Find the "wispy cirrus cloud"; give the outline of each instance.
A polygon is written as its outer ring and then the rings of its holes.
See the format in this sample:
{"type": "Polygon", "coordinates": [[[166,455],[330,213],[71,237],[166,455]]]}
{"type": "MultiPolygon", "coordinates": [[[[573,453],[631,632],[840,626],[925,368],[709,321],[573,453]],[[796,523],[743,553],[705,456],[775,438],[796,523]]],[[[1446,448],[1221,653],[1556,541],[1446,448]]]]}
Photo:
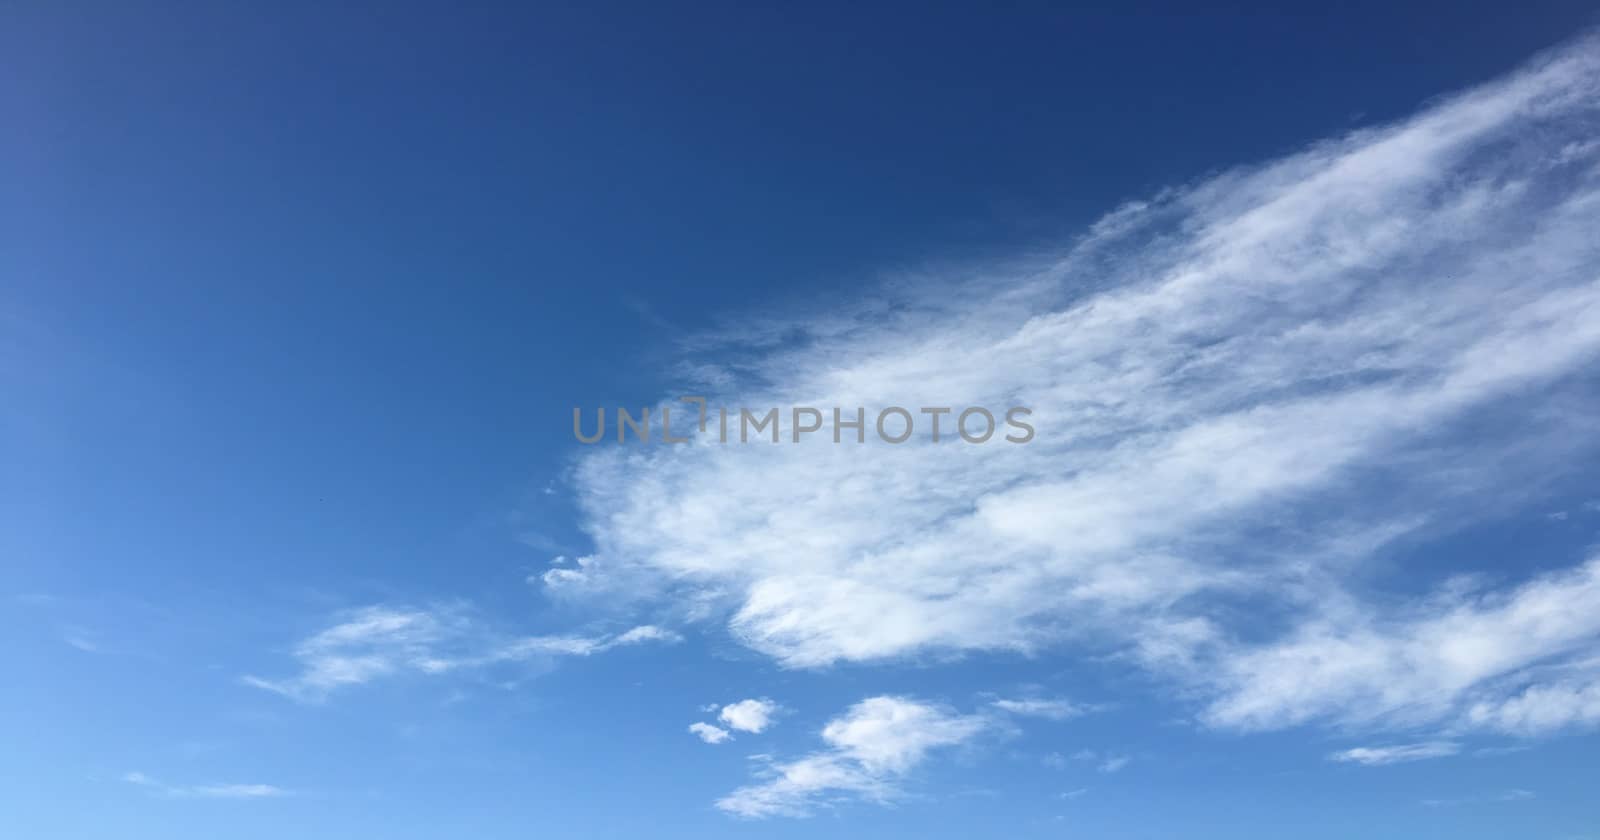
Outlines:
{"type": "Polygon", "coordinates": [[[642,625],[619,634],[596,636],[570,635],[509,636],[487,628],[462,608],[419,608],[376,605],[342,612],[334,624],[299,642],[292,651],[301,668],[293,677],[271,679],[248,675],[241,678],[244,683],[300,701],[319,701],[338,689],[364,684],[376,679],[404,674],[436,675],[506,663],[592,655],[623,646],[655,642],[672,643],[681,639],[675,632],[652,625],[642,625]]]}
{"type": "Polygon", "coordinates": [[[1000,710],[1011,714],[1028,717],[1037,717],[1053,720],[1064,720],[1080,716],[1092,711],[1092,707],[1062,698],[1033,698],[1002,698],[992,701],[991,705],[1000,710]]]}
{"type": "Polygon", "coordinates": [[[1457,755],[1461,749],[1458,743],[1447,741],[1434,741],[1421,743],[1352,748],[1333,753],[1328,756],[1331,761],[1376,766],[1447,757],[1457,755]]]}
{"type": "MultiPolygon", "coordinates": [[[[1323,142],[1284,159],[1233,171],[1120,208],[1052,260],[906,277],[855,303],[803,318],[748,319],[719,335],[686,339],[690,368],[717,370],[712,401],[732,405],[1032,407],[1038,435],[1029,445],[938,443],[835,445],[825,436],[782,446],[724,446],[712,442],[587,450],[576,465],[576,490],[597,550],[581,572],[584,592],[686,600],[749,647],[795,669],[954,652],[1065,650],[1120,657],[1180,685],[1211,727],[1252,730],[1298,725],[1483,727],[1513,731],[1593,724],[1591,680],[1578,663],[1600,645],[1595,561],[1470,590],[1436,570],[1378,574],[1369,559],[1382,548],[1533,502],[1518,490],[1594,456],[1592,368],[1600,348],[1600,149],[1589,141],[1600,112],[1600,42],[1588,38],[1493,83],[1433,104],[1410,119],[1323,142]]],[[[850,775],[852,766],[829,759],[810,771],[850,775]]]]}
{"type": "Polygon", "coordinates": [[[1115,755],[1104,757],[1096,767],[1099,772],[1107,774],[1116,773],[1127,767],[1132,761],[1131,757],[1123,755],[1115,755]]]}
{"type": "MultiPolygon", "coordinates": [[[[1404,724],[1455,718],[1460,723],[1511,732],[1548,731],[1600,716],[1594,682],[1518,687],[1531,680],[1548,679],[1549,670],[1523,671],[1548,658],[1593,650],[1600,627],[1600,560],[1599,556],[1572,570],[1543,575],[1510,590],[1482,592],[1452,588],[1396,615],[1381,616],[1369,611],[1313,619],[1279,642],[1232,653],[1213,677],[1221,695],[1205,713],[1213,723],[1244,728],[1273,728],[1322,718],[1350,726],[1389,722],[1404,724]]],[[[1600,677],[1600,663],[1578,661],[1573,667],[1591,680],[1600,677]]]]}
{"type": "Polygon", "coordinates": [[[1538,736],[1572,727],[1592,727],[1600,724],[1600,662],[1589,661],[1553,670],[1557,675],[1544,681],[1524,686],[1509,693],[1492,693],[1487,698],[1471,703],[1463,718],[1467,724],[1522,736],[1538,736]]]}
{"type": "MultiPolygon", "coordinates": [[[[1070,756],[1070,761],[1092,765],[1099,772],[1105,774],[1117,773],[1128,766],[1133,761],[1132,757],[1125,754],[1082,749],[1070,756]]],[[[1049,753],[1042,759],[1045,765],[1054,769],[1062,769],[1069,766],[1069,757],[1058,753],[1049,753]]]]}
{"type": "Polygon", "coordinates": [[[898,696],[880,696],[864,699],[824,725],[820,735],[827,747],[794,760],[773,763],[761,770],[762,781],[736,790],[715,803],[719,809],[740,817],[806,816],[823,807],[850,801],[889,802],[899,794],[899,781],[934,750],[966,743],[990,727],[991,721],[979,715],[963,715],[924,701],[898,696]]]}
{"type": "Polygon", "coordinates": [[[1524,789],[1514,788],[1493,794],[1445,799],[1434,798],[1421,800],[1421,804],[1430,807],[1451,807],[1489,802],[1494,803],[1523,802],[1537,798],[1535,792],[1524,789]]]}
{"type": "Polygon", "coordinates": [[[224,784],[174,785],[163,783],[140,772],[130,772],[123,775],[122,781],[142,787],[159,794],[175,798],[244,799],[275,798],[290,795],[288,791],[273,785],[261,784],[224,784]]]}

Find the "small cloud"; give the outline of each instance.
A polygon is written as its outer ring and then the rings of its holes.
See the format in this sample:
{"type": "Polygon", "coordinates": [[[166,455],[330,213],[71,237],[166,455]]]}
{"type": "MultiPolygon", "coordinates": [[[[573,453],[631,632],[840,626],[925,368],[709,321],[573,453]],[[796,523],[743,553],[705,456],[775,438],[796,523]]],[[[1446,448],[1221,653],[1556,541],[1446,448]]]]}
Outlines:
{"type": "Polygon", "coordinates": [[[719,719],[735,730],[759,734],[771,725],[775,716],[779,711],[779,706],[768,698],[743,700],[723,706],[719,715],[719,719]]]}
{"type": "Polygon", "coordinates": [[[992,706],[1008,713],[1021,716],[1039,717],[1051,720],[1064,720],[1082,715],[1092,710],[1091,707],[1074,703],[1065,699],[1029,698],[1031,699],[999,699],[992,702],[992,706]]]}
{"type": "Polygon", "coordinates": [[[1456,755],[1460,750],[1459,744],[1454,742],[1437,741],[1412,744],[1354,748],[1333,753],[1328,756],[1329,760],[1340,762],[1355,763],[1368,766],[1376,766],[1445,757],[1456,755]]]}
{"type": "Polygon", "coordinates": [[[1110,756],[1101,762],[1097,768],[1099,772],[1107,774],[1115,773],[1126,767],[1131,762],[1131,758],[1127,756],[1110,756]]]}
{"type": "MultiPolygon", "coordinates": [[[[1119,772],[1131,763],[1132,758],[1126,755],[1107,752],[1103,753],[1088,749],[1082,749],[1070,756],[1071,761],[1095,764],[1098,772],[1108,774],[1119,772]]],[[[1057,753],[1052,752],[1044,757],[1044,763],[1048,766],[1059,769],[1065,767],[1068,759],[1057,753]]]]}
{"type": "Polygon", "coordinates": [[[538,577],[547,587],[554,588],[567,587],[581,585],[587,581],[587,576],[582,572],[569,569],[552,569],[538,577]]]}
{"type": "Polygon", "coordinates": [[[682,638],[678,633],[653,625],[641,625],[625,632],[612,639],[608,646],[618,646],[638,644],[648,642],[660,642],[670,644],[681,642],[682,638]]]}
{"type": "Polygon", "coordinates": [[[1089,788],[1080,788],[1061,793],[1057,795],[1057,799],[1068,800],[1074,800],[1081,797],[1089,792],[1089,788]]]}
{"type": "Polygon", "coordinates": [[[1445,799],[1426,799],[1419,801],[1422,805],[1435,808],[1442,807],[1450,807],[1489,802],[1509,802],[1524,801],[1536,798],[1536,793],[1523,789],[1509,789],[1499,793],[1485,796],[1479,796],[1445,799]]]}
{"type": "Polygon", "coordinates": [[[562,556],[558,557],[560,568],[552,568],[538,577],[548,589],[559,591],[585,587],[594,582],[594,574],[598,569],[598,559],[592,555],[577,557],[573,562],[577,568],[566,567],[566,558],[562,556]]]}
{"type": "Polygon", "coordinates": [[[289,792],[274,785],[262,784],[228,784],[172,785],[161,782],[141,772],[128,772],[121,777],[124,782],[148,789],[161,795],[176,798],[249,799],[271,798],[286,796],[289,792]]]}
{"type": "Polygon", "coordinates": [[[258,798],[284,796],[287,792],[275,786],[262,784],[226,784],[224,785],[209,785],[197,786],[189,789],[190,795],[214,798],[258,798]]]}
{"type": "Polygon", "coordinates": [[[69,634],[63,637],[64,643],[78,650],[89,653],[97,653],[101,651],[98,645],[83,636],[74,634],[69,634]]]}
{"type": "Polygon", "coordinates": [[[1569,512],[1562,510],[1564,511],[1557,511],[1546,514],[1546,518],[1553,521],[1566,521],[1569,517],[1569,512]]]}
{"type": "Polygon", "coordinates": [[[688,731],[694,734],[707,744],[717,744],[728,740],[731,736],[728,731],[714,725],[702,722],[695,722],[688,727],[688,731]]]}

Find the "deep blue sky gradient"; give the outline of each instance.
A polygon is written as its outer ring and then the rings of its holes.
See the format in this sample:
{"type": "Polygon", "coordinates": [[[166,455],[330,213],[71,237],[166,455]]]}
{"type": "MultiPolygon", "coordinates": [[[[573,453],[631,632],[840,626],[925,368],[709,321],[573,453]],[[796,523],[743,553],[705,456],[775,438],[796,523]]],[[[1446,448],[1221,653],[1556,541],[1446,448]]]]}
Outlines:
{"type": "MultiPolygon", "coordinates": [[[[752,673],[822,714],[879,691],[955,696],[1000,681],[1040,680],[1041,662],[1002,658],[964,668],[790,673],[720,640],[621,651],[462,702],[438,687],[373,686],[356,702],[304,709],[238,684],[238,673],[283,670],[283,650],[336,607],[382,600],[470,599],[527,631],[561,631],[582,617],[559,604],[540,605],[520,581],[554,554],[586,549],[569,502],[543,493],[570,458],[570,406],[646,403],[669,382],[669,337],[775,301],[828,301],[897,268],[1054,248],[1118,203],[1413,111],[1430,98],[1495,77],[1593,23],[1592,3],[1234,4],[1226,15],[1148,4],[552,4],[23,2],[0,4],[0,588],[0,635],[0,835],[35,838],[370,837],[1352,837],[1380,817],[1391,837],[1509,837],[1592,822],[1592,737],[1486,761],[1397,768],[1381,777],[1303,760],[1330,748],[1299,732],[1217,744],[1205,733],[1142,726],[1177,708],[1122,708],[1058,745],[1066,753],[1097,739],[1156,756],[1140,788],[1046,778],[1002,744],[926,784],[929,801],[794,822],[738,824],[708,806],[746,773],[742,750],[704,751],[681,731],[695,704],[746,691],[752,673]],[[165,801],[117,781],[134,768],[176,782],[268,778],[306,794],[274,802],[165,801]],[[1532,773],[1541,778],[1541,810],[1417,809],[1415,801],[1532,773]],[[993,795],[1035,786],[1043,801],[1058,789],[1094,785],[1064,834],[1051,808],[993,795]],[[98,656],[60,644],[77,631],[93,635],[98,656]]],[[[1528,528],[1553,545],[1578,547],[1587,533],[1528,528]]],[[[783,735],[798,752],[811,742],[799,723],[783,735]]],[[[1079,681],[1078,694],[1119,693],[1079,681]]]]}

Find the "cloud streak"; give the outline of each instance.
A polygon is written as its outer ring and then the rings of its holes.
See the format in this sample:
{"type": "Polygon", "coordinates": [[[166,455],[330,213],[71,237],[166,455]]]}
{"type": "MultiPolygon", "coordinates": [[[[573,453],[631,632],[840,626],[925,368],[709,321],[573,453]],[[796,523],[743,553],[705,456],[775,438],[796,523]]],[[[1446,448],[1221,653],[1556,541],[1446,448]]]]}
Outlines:
{"type": "Polygon", "coordinates": [[[276,786],[264,784],[218,784],[196,785],[168,785],[139,772],[129,772],[122,777],[123,781],[151,790],[165,796],[176,798],[237,799],[257,799],[287,796],[289,792],[276,786]]]}
{"type": "Polygon", "coordinates": [[[1421,743],[1372,747],[1359,747],[1336,752],[1330,755],[1329,759],[1336,762],[1353,763],[1369,766],[1377,766],[1453,756],[1460,752],[1460,745],[1453,742],[1440,741],[1421,743]]]}
{"type": "Polygon", "coordinates": [[[1035,698],[1013,699],[1002,698],[992,701],[991,705],[1000,710],[1011,714],[1028,717],[1037,717],[1053,720],[1064,720],[1080,716],[1089,712],[1092,708],[1061,698],[1035,698]]]}
{"type": "Polygon", "coordinates": [[[498,664],[590,656],[623,646],[680,641],[677,633],[652,625],[642,625],[613,636],[552,635],[504,636],[485,627],[460,608],[429,609],[376,605],[342,612],[333,624],[298,643],[292,651],[301,668],[293,677],[271,679],[248,675],[240,679],[246,684],[304,702],[320,701],[337,690],[405,674],[437,675],[487,667],[498,664]]]}

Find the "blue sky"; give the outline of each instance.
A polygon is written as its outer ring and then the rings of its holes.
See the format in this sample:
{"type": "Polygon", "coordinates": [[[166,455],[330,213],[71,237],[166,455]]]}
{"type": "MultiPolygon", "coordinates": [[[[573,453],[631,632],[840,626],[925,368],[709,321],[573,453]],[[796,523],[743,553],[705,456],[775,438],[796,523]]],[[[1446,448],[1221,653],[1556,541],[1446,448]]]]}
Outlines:
{"type": "Polygon", "coordinates": [[[1600,838],[1594,783],[1600,704],[1600,461],[1595,448],[1600,348],[1600,46],[1584,3],[1360,5],[1301,12],[960,6],[547,5],[13,3],[0,33],[0,666],[0,813],[9,832],[28,837],[1300,837],[1600,838]],[[572,409],[674,407],[692,393],[719,407],[1029,406],[1037,435],[1029,443],[850,442],[578,444],[572,409]]]}

